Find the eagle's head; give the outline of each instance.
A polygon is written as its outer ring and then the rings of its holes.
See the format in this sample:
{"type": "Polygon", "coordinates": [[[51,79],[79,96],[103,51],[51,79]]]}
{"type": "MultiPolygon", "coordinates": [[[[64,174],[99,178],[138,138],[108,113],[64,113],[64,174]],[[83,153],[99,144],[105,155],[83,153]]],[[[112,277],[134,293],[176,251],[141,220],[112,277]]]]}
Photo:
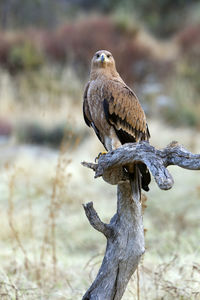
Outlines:
{"type": "Polygon", "coordinates": [[[115,69],[115,63],[114,59],[112,55],[109,51],[105,50],[98,50],[94,55],[92,59],[92,61],[91,65],[92,69],[105,68],[103,69],[110,68],[108,69],[113,68],[115,69]]]}

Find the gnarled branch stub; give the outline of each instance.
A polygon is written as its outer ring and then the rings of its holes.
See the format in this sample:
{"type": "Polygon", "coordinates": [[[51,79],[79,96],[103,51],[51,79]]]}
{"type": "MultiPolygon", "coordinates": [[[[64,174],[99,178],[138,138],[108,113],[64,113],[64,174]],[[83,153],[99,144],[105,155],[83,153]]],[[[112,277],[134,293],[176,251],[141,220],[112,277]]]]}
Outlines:
{"type": "Polygon", "coordinates": [[[139,143],[131,143],[125,144],[113,151],[109,152],[105,155],[102,155],[99,159],[97,164],[82,162],[83,165],[92,169],[95,171],[95,178],[102,176],[105,181],[111,184],[118,184],[119,182],[128,180],[128,175],[125,171],[124,167],[135,162],[143,162],[148,168],[154,177],[156,182],[160,189],[165,190],[172,188],[174,181],[170,173],[166,168],[170,165],[176,165],[180,167],[192,170],[200,170],[200,154],[193,154],[187,150],[181,145],[180,146],[177,142],[173,142],[163,149],[158,150],[147,142],[143,141],[139,143]]]}

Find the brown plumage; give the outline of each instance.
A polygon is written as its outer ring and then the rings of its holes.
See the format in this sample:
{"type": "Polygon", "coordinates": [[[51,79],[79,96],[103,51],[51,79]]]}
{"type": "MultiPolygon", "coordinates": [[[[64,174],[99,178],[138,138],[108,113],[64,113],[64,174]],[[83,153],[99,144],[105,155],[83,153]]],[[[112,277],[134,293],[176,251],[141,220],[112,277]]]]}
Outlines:
{"type": "MultiPolygon", "coordinates": [[[[116,149],[121,145],[128,142],[138,142],[142,140],[148,141],[150,136],[146,120],[145,114],[135,94],[124,82],[116,70],[114,58],[111,53],[105,50],[97,51],[92,59],[90,78],[85,90],[84,95],[83,108],[84,118],[87,125],[93,127],[96,134],[106,149],[109,151],[116,149]]],[[[142,187],[147,191],[150,180],[150,175],[144,164],[138,164],[140,170],[141,168],[142,178],[142,187]]]]}

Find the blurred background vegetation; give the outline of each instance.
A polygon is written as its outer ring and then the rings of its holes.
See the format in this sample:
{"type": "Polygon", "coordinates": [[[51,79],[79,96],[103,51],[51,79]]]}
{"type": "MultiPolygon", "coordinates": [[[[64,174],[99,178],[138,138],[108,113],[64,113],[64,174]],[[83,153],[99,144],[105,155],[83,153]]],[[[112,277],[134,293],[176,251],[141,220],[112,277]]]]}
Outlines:
{"type": "MultiPolygon", "coordinates": [[[[91,57],[98,49],[106,49],[112,52],[119,72],[122,77],[137,94],[146,113],[152,138],[151,143],[157,147],[163,147],[175,139],[194,152],[200,153],[200,2],[193,0],[112,0],[108,1],[104,0],[0,0],[0,184],[1,228],[0,232],[1,248],[0,291],[3,299],[79,299],[94,277],[99,265],[104,249],[104,239],[90,229],[81,208],[81,202],[95,200],[95,206],[107,223],[114,212],[116,201],[115,188],[110,187],[99,180],[94,181],[91,172],[80,167],[80,161],[85,160],[91,161],[102,148],[95,136],[84,124],[82,116],[82,94],[89,75],[91,57]]],[[[200,255],[199,251],[200,225],[199,217],[200,177],[199,173],[171,168],[176,184],[173,190],[166,193],[160,192],[153,182],[148,196],[147,209],[144,216],[145,225],[148,230],[146,236],[147,251],[141,265],[141,299],[200,299],[200,255]]],[[[136,279],[133,277],[123,299],[136,299],[136,279]]]]}

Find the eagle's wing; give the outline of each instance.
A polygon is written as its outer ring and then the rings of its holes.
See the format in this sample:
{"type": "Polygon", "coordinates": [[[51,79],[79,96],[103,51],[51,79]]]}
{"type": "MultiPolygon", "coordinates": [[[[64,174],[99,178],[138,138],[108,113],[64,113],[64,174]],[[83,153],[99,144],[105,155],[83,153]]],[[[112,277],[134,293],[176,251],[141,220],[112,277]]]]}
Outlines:
{"type": "Polygon", "coordinates": [[[91,114],[89,108],[87,96],[87,94],[90,82],[89,81],[87,85],[86,85],[83,97],[83,114],[85,122],[88,126],[93,128],[97,136],[100,141],[104,146],[106,149],[106,145],[105,147],[104,142],[102,138],[101,137],[100,133],[98,129],[95,125],[92,119],[91,114]]]}
{"type": "MultiPolygon", "coordinates": [[[[136,96],[132,90],[121,81],[109,80],[104,86],[102,90],[103,104],[106,119],[114,128],[117,136],[121,143],[122,144],[130,142],[138,142],[142,140],[149,140],[150,136],[144,112],[136,96]]],[[[150,190],[148,186],[151,180],[150,174],[145,164],[141,163],[138,163],[137,166],[139,168],[141,175],[141,184],[143,189],[147,191],[150,190]]],[[[138,187],[135,188],[138,194],[138,187]]],[[[137,176],[134,172],[132,175],[137,176]]],[[[136,166],[135,171],[136,173],[136,166]]],[[[133,189],[134,192],[134,186],[133,189]]]]}
{"type": "Polygon", "coordinates": [[[84,94],[83,97],[83,113],[84,119],[86,124],[90,127],[92,122],[91,113],[90,115],[89,107],[87,99],[87,94],[90,82],[88,82],[85,88],[84,94]]]}
{"type": "Polygon", "coordinates": [[[102,89],[103,104],[105,115],[107,120],[114,128],[117,135],[119,139],[122,144],[129,142],[137,142],[141,140],[149,140],[150,136],[144,112],[136,96],[132,90],[122,82],[113,80],[109,80],[102,89]]]}

